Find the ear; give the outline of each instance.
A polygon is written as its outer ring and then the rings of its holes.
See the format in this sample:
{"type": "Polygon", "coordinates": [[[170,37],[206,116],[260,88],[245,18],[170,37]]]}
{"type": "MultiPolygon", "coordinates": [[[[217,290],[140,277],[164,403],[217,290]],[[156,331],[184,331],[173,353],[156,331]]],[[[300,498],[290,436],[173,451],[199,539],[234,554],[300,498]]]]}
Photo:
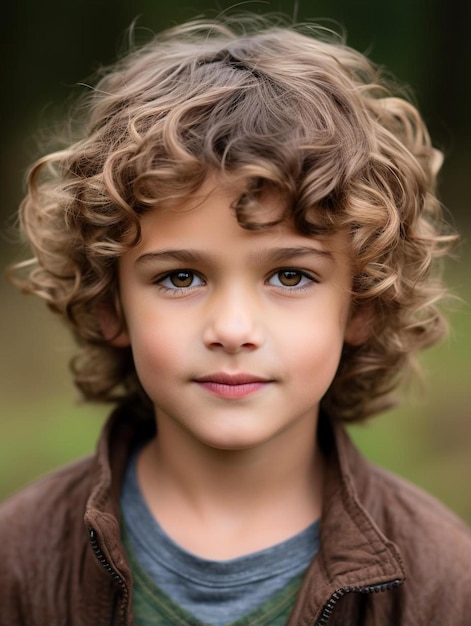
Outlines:
{"type": "Polygon", "coordinates": [[[352,305],[352,306],[345,330],[344,340],[346,344],[353,346],[359,346],[365,343],[370,337],[372,333],[373,309],[371,304],[359,305],[352,305]]]}
{"type": "Polygon", "coordinates": [[[101,331],[103,336],[112,347],[126,347],[130,346],[130,339],[124,323],[112,305],[106,304],[101,304],[96,307],[96,313],[101,331]]]}

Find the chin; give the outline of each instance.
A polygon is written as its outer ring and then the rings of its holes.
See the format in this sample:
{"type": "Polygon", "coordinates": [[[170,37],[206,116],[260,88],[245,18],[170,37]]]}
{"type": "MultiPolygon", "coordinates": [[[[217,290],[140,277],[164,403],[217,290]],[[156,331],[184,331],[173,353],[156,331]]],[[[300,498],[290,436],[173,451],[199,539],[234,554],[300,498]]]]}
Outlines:
{"type": "Polygon", "coordinates": [[[210,448],[227,451],[238,451],[254,449],[263,445],[273,437],[271,436],[257,436],[253,433],[244,435],[239,432],[235,434],[217,437],[212,436],[201,440],[202,442],[210,448]]]}

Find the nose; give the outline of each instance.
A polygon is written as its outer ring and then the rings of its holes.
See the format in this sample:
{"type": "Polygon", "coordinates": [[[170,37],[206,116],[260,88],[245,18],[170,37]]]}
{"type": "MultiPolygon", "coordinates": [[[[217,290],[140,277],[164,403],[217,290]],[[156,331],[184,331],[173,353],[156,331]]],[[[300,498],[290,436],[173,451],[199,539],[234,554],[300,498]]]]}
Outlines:
{"type": "Polygon", "coordinates": [[[212,300],[205,320],[204,341],[207,348],[213,350],[222,350],[228,353],[235,354],[242,351],[252,351],[258,349],[263,344],[263,331],[261,321],[261,313],[255,302],[255,298],[239,289],[227,289],[212,300]]]}

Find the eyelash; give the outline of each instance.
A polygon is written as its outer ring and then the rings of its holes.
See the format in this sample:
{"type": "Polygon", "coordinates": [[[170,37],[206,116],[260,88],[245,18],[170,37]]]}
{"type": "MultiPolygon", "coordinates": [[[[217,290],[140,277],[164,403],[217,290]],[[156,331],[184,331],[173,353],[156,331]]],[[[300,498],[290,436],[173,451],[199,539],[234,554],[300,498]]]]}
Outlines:
{"type": "MultiPolygon", "coordinates": [[[[153,282],[160,289],[168,293],[179,294],[197,288],[206,284],[204,278],[198,273],[193,270],[184,269],[170,271],[155,278],[153,282]],[[187,274],[192,276],[192,284],[196,276],[201,282],[196,285],[191,284],[185,287],[169,286],[165,285],[164,281],[179,274],[187,274]]],[[[312,283],[317,283],[320,281],[313,275],[303,270],[295,268],[286,267],[278,269],[270,274],[266,282],[268,283],[273,278],[278,276],[283,273],[291,272],[300,276],[300,283],[306,278],[308,282],[302,284],[290,285],[285,285],[281,284],[272,286],[284,291],[301,291],[309,288],[312,283]]]]}

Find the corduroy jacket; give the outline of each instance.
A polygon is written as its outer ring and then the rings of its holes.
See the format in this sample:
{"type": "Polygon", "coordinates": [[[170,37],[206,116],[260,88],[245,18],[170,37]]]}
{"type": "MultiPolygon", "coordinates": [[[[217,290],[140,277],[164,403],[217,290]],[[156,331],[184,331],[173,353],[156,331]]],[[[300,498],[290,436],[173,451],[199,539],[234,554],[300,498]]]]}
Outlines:
{"type": "MultiPolygon", "coordinates": [[[[319,437],[326,457],[326,466],[319,552],[310,565],[287,626],[471,626],[471,534],[468,527],[438,502],[415,487],[366,461],[354,447],[343,427],[322,418],[319,437]]],[[[126,465],[136,440],[148,427],[130,418],[127,408],[114,413],[104,428],[95,455],[59,470],[14,495],[0,506],[0,626],[133,626],[132,579],[120,538],[119,494],[126,465]]]]}

